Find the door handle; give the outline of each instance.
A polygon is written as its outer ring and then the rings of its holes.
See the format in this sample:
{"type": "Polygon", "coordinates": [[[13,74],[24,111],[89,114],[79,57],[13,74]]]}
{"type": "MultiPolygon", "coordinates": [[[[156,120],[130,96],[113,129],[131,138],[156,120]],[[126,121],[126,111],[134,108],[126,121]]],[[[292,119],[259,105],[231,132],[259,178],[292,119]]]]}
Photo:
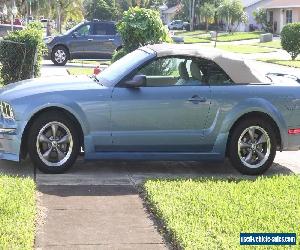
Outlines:
{"type": "Polygon", "coordinates": [[[110,41],[114,41],[114,39],[107,39],[110,41]]]}
{"type": "Polygon", "coordinates": [[[93,41],[93,39],[89,38],[88,41],[93,41]]]}
{"type": "Polygon", "coordinates": [[[196,104],[200,103],[204,103],[208,100],[204,97],[200,97],[197,95],[193,96],[192,98],[188,99],[188,101],[196,104]]]}

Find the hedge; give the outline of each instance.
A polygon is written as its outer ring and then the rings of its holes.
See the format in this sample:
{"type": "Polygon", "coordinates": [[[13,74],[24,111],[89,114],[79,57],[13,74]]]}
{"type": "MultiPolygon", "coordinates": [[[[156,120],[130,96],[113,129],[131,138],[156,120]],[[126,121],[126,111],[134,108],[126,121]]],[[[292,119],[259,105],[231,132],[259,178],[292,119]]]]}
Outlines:
{"type": "Polygon", "coordinates": [[[30,24],[26,29],[17,31],[11,32],[6,36],[3,39],[0,43],[0,61],[2,65],[1,72],[1,76],[4,84],[8,84],[14,82],[40,76],[40,71],[42,59],[43,54],[45,47],[43,40],[43,35],[42,30],[38,24],[30,24]]]}

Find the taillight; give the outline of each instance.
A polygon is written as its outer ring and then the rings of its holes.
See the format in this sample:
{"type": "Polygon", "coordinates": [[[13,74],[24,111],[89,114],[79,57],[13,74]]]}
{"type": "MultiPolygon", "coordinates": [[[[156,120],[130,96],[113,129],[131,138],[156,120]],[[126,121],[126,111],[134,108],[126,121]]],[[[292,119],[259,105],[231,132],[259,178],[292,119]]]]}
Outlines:
{"type": "Polygon", "coordinates": [[[300,134],[300,128],[296,128],[294,129],[290,129],[288,130],[288,134],[293,135],[295,135],[300,134]]]}

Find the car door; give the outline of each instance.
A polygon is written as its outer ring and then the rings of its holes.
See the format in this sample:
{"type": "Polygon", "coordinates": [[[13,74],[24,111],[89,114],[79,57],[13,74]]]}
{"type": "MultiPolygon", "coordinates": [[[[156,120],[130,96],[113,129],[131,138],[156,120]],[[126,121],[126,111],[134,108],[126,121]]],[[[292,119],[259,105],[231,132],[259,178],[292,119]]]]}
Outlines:
{"type": "Polygon", "coordinates": [[[83,58],[83,59],[87,58],[87,51],[91,45],[90,35],[92,34],[92,28],[93,28],[91,23],[86,23],[81,26],[76,30],[72,33],[69,42],[69,50],[72,56],[72,58],[83,58]]]}
{"type": "Polygon", "coordinates": [[[195,66],[195,62],[193,58],[176,57],[169,57],[155,60],[143,67],[137,74],[142,74],[146,76],[147,81],[146,86],[138,88],[133,88],[115,87],[112,96],[112,109],[111,120],[113,147],[113,151],[140,152],[192,152],[207,151],[210,149],[203,139],[205,129],[207,128],[206,122],[210,106],[210,86],[201,83],[201,74],[200,69],[195,66]]]}
{"type": "Polygon", "coordinates": [[[115,26],[113,23],[109,23],[95,22],[94,25],[93,33],[89,38],[91,43],[90,44],[88,52],[90,58],[96,58],[101,59],[110,58],[116,48],[115,41],[116,31],[115,26]]]}

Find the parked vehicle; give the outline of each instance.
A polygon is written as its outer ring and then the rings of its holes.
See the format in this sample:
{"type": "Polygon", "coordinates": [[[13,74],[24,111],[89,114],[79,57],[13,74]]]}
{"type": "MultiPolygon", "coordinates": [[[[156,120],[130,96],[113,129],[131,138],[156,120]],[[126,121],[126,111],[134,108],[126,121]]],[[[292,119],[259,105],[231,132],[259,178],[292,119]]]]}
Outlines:
{"type": "Polygon", "coordinates": [[[16,18],[13,23],[14,25],[18,25],[21,26],[22,24],[22,20],[18,18],[16,18]]]}
{"type": "Polygon", "coordinates": [[[190,26],[188,22],[184,22],[181,20],[175,20],[170,23],[168,25],[169,30],[182,30],[186,29],[189,30],[189,26],[190,26]]]}
{"type": "Polygon", "coordinates": [[[48,19],[42,18],[40,21],[43,27],[43,28],[47,28],[48,23],[48,19]]]}
{"type": "MultiPolygon", "coordinates": [[[[0,24],[0,37],[3,37],[7,35],[9,31],[13,30],[12,29],[11,25],[9,24],[0,24]]],[[[24,29],[24,26],[17,25],[13,25],[14,30],[20,30],[24,29]]]]}
{"type": "Polygon", "coordinates": [[[35,166],[45,173],[62,173],[71,167],[82,147],[86,160],[103,159],[174,160],[222,160],[228,156],[234,166],[243,174],[261,174],[271,166],[277,151],[300,150],[300,90],[299,79],[288,79],[284,85],[271,82],[272,77],[260,74],[242,59],[230,56],[214,49],[205,50],[198,46],[190,45],[163,44],[143,47],[127,55],[110,66],[97,77],[58,77],[27,80],[4,87],[0,92],[1,115],[0,130],[1,159],[17,161],[29,154],[35,166]]]}
{"type": "Polygon", "coordinates": [[[81,23],[68,31],[63,35],[52,37],[46,37],[45,39],[48,49],[48,55],[45,57],[52,60],[55,65],[65,65],[68,60],[75,59],[100,59],[111,58],[114,51],[120,49],[122,45],[121,37],[117,33],[116,28],[114,22],[106,21],[89,21],[81,23]]]}

